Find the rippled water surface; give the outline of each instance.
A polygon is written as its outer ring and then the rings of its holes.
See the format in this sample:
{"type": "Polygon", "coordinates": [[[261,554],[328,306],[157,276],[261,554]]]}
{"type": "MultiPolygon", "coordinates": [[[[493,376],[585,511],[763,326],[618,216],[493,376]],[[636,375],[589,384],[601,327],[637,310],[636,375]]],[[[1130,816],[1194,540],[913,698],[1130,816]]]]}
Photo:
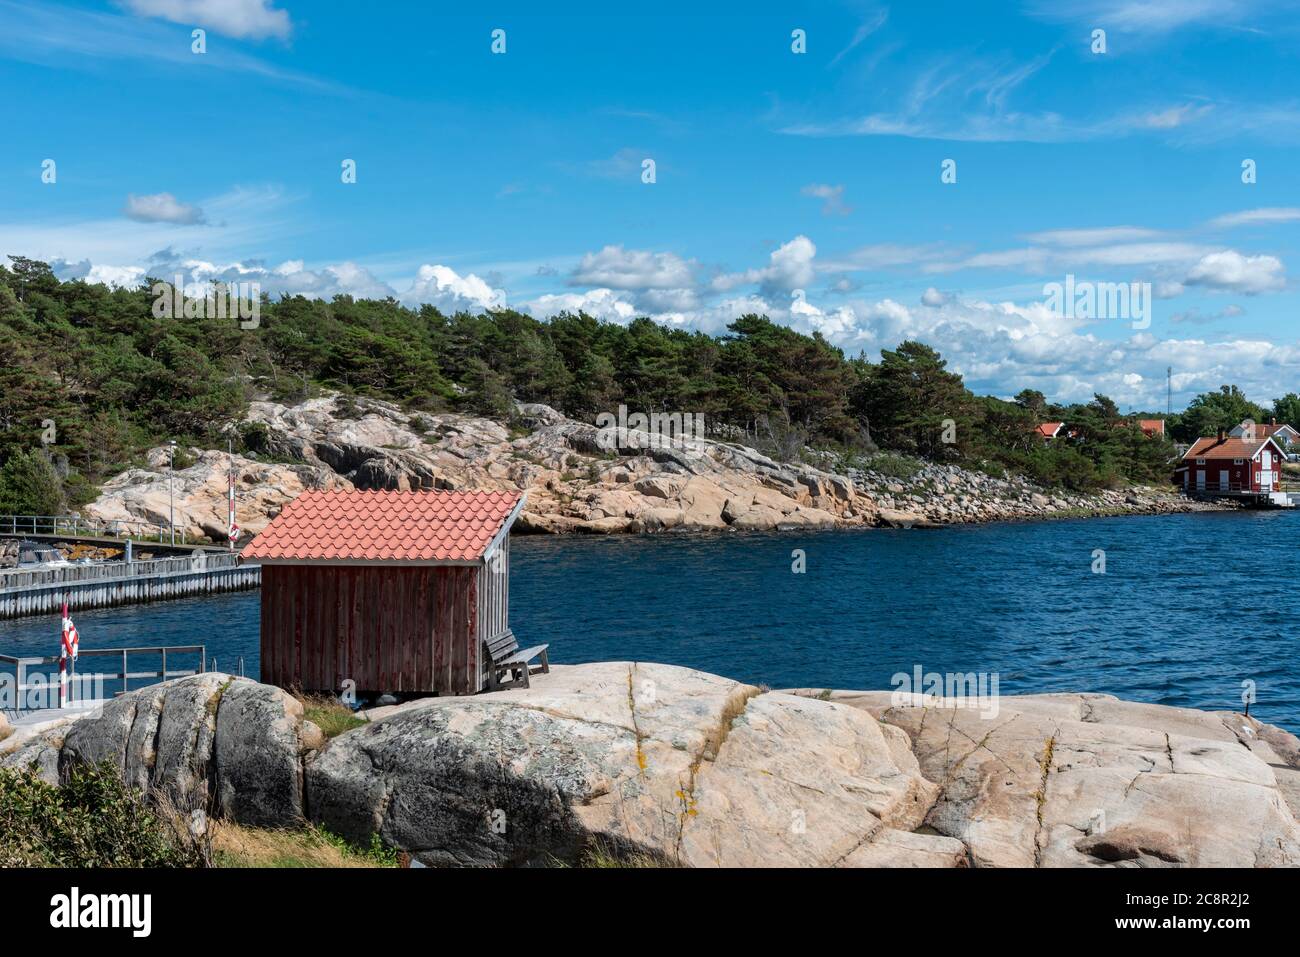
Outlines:
{"type": "MultiPolygon", "coordinates": [[[[1251,713],[1300,732],[1300,644],[1290,621],[1300,581],[1300,512],[1254,512],[1118,518],[920,530],[637,537],[523,538],[512,542],[511,621],[522,644],[549,642],[553,662],[635,659],[681,664],[776,687],[886,688],[899,671],[998,672],[1003,694],[1080,689],[1165,704],[1240,710],[1243,680],[1256,682],[1258,700],[1251,713]],[[805,552],[807,573],[791,573],[793,549],[805,552]],[[1092,573],[1095,549],[1105,551],[1106,575],[1092,573]]],[[[248,675],[257,676],[259,591],[81,613],[75,615],[85,647],[202,643],[227,671],[242,654],[248,675]]],[[[0,622],[0,654],[55,654],[58,641],[58,617],[0,622]]]]}

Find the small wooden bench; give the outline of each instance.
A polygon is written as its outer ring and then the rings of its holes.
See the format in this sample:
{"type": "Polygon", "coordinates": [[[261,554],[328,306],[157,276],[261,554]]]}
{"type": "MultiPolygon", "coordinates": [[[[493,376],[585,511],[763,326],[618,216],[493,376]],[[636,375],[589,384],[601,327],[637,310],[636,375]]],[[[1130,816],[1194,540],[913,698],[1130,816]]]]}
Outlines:
{"type": "Polygon", "coordinates": [[[549,673],[547,650],[550,645],[544,644],[521,650],[512,630],[507,629],[485,641],[489,661],[488,688],[493,691],[520,686],[528,688],[530,673],[549,673]],[[540,665],[537,671],[533,672],[529,664],[534,659],[540,659],[540,665]],[[509,676],[505,681],[503,676],[509,676]]]}

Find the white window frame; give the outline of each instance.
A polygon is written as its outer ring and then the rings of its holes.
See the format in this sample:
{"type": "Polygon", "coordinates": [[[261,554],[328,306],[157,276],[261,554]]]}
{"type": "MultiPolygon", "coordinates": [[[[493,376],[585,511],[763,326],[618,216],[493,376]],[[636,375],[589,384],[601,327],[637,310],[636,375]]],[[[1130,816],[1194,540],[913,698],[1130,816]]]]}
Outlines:
{"type": "Polygon", "coordinates": [[[1195,464],[1200,465],[1205,465],[1207,461],[1203,458],[1198,458],[1195,460],[1195,464]]]}

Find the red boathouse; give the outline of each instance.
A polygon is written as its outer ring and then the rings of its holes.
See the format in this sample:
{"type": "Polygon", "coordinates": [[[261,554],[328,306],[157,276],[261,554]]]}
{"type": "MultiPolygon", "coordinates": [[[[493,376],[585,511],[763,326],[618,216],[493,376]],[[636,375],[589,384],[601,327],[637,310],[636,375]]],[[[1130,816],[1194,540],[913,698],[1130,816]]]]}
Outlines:
{"type": "Polygon", "coordinates": [[[522,493],[498,491],[334,491],[306,491],[295,499],[242,551],[242,560],[261,565],[261,680],[281,687],[337,693],[350,680],[358,692],[472,694],[489,686],[491,665],[484,644],[508,629],[509,530],[525,503],[522,493]]]}
{"type": "Polygon", "coordinates": [[[1261,436],[1254,439],[1232,436],[1220,431],[1216,437],[1199,437],[1183,456],[1181,466],[1175,471],[1175,480],[1188,494],[1253,496],[1271,494],[1281,488],[1281,468],[1285,458],[1282,448],[1274,438],[1261,436]]]}

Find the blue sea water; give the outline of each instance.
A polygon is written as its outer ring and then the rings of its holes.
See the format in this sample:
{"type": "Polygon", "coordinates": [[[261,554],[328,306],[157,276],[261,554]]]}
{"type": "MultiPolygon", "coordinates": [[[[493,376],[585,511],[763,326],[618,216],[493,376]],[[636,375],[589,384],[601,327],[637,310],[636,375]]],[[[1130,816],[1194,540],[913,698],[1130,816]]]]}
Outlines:
{"type": "MultiPolygon", "coordinates": [[[[516,539],[512,544],[511,622],[522,644],[549,642],[553,663],[624,659],[675,663],[770,686],[883,689],[897,672],[996,672],[1003,694],[1090,690],[1161,704],[1241,710],[1243,681],[1255,682],[1257,717],[1300,732],[1300,641],[1292,622],[1298,611],[1300,512],[1212,513],[987,525],[938,529],[516,539]],[[792,572],[796,548],[804,553],[805,573],[792,572]],[[1094,573],[1097,549],[1104,551],[1105,574],[1094,573]]],[[[202,643],[226,671],[243,655],[247,674],[258,676],[258,591],[76,613],[84,647],[202,643]]],[[[58,618],[0,621],[0,654],[56,654],[58,618]]]]}

